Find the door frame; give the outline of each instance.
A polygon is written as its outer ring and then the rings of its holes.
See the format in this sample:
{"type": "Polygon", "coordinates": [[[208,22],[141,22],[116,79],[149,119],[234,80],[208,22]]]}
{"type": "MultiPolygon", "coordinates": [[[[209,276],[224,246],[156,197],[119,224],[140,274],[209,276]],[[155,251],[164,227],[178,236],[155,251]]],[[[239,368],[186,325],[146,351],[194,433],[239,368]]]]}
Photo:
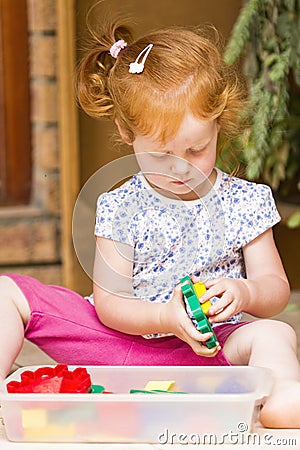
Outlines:
{"type": "Polygon", "coordinates": [[[64,286],[80,292],[80,286],[78,286],[82,270],[77,259],[73,244],[72,231],[72,222],[73,210],[80,188],[79,165],[79,150],[78,111],[74,91],[73,77],[69,74],[74,74],[76,61],[76,51],[75,44],[76,40],[75,31],[75,4],[74,0],[57,0],[57,15],[58,21],[57,25],[58,51],[58,86],[59,132],[60,159],[61,177],[61,235],[62,276],[64,286]]]}

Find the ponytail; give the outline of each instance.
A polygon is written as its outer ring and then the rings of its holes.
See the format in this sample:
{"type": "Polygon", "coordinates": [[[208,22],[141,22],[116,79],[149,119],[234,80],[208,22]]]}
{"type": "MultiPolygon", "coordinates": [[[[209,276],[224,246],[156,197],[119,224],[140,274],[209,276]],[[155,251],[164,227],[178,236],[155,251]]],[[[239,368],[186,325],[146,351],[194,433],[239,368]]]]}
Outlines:
{"type": "Polygon", "coordinates": [[[89,49],[78,65],[76,85],[77,97],[80,105],[87,114],[93,117],[98,118],[104,117],[109,118],[114,118],[114,103],[108,88],[108,80],[112,69],[116,63],[116,59],[111,56],[110,49],[116,41],[123,39],[129,43],[133,41],[132,33],[128,26],[119,22],[112,23],[108,22],[103,28],[103,33],[98,35],[90,29],[91,39],[91,43],[89,49]]]}

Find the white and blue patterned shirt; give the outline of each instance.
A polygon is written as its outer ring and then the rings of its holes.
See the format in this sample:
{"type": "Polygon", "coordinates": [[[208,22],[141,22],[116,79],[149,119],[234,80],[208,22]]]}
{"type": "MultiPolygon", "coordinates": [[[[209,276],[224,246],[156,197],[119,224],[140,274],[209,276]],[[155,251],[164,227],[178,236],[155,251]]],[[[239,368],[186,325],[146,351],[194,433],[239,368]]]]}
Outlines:
{"type": "MultiPolygon", "coordinates": [[[[95,228],[95,235],[128,244],[134,247],[133,275],[132,279],[134,296],[145,301],[156,302],[169,302],[174,288],[184,276],[194,274],[202,280],[224,277],[237,278],[246,278],[243,256],[243,247],[281,220],[275,205],[271,190],[268,186],[232,177],[216,168],[217,178],[213,187],[207,195],[196,200],[188,201],[176,200],[164,197],[151,187],[143,175],[138,173],[120,187],[110,192],[100,195],[98,199],[95,228]]],[[[230,318],[227,322],[237,323],[241,318],[241,313],[230,318]]],[[[212,303],[219,299],[215,298],[212,303]]]]}

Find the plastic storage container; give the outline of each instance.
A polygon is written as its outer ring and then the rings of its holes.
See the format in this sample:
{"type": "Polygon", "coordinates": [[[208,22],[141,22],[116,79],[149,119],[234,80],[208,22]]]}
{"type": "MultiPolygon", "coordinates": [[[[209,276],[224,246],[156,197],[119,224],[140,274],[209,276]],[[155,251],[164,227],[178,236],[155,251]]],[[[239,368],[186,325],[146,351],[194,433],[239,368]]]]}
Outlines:
{"type": "MultiPolygon", "coordinates": [[[[21,373],[26,370],[36,370],[39,366],[31,366],[17,370],[2,383],[0,396],[1,410],[8,439],[14,441],[39,442],[143,442],[166,444],[179,443],[204,443],[205,437],[215,443],[225,442],[229,433],[252,432],[255,416],[255,412],[263,397],[269,394],[272,384],[271,371],[261,368],[245,367],[131,366],[97,366],[86,367],[94,384],[102,385],[112,394],[37,394],[25,393],[19,394],[7,393],[6,384],[11,380],[19,381],[21,373]],[[174,389],[185,393],[129,394],[130,389],[143,390],[148,381],[175,380],[174,389]]],[[[69,366],[70,371],[76,366],[69,366]]]]}

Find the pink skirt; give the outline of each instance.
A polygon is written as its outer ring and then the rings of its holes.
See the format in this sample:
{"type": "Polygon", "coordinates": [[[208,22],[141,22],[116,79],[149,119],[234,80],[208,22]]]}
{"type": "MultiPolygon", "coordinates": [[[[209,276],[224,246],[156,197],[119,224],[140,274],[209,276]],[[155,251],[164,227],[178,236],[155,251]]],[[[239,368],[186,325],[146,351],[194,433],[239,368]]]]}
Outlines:
{"type": "MultiPolygon", "coordinates": [[[[2,274],[11,278],[20,288],[27,300],[31,309],[31,316],[25,330],[25,337],[36,345],[57,362],[73,365],[189,365],[211,366],[230,365],[222,350],[214,357],[210,358],[196,355],[188,345],[175,336],[170,336],[162,338],[148,339],[138,336],[125,334],[106,327],[100,322],[93,305],[80,295],[68,289],[58,286],[44,284],[29,276],[13,274],[2,274]]],[[[223,346],[228,336],[239,327],[248,323],[242,322],[238,324],[225,324],[218,326],[214,329],[221,347],[223,346]]]]}

